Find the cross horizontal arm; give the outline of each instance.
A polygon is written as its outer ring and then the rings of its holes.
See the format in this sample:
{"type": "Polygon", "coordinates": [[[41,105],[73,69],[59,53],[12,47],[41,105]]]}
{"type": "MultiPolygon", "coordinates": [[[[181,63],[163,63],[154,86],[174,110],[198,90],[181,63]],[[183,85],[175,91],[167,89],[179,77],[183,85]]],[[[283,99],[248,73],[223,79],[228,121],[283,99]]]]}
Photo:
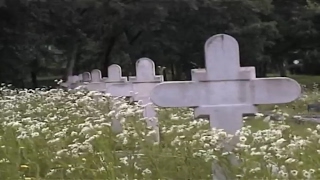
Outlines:
{"type": "Polygon", "coordinates": [[[252,80],[252,85],[254,88],[253,94],[254,98],[253,104],[271,104],[284,103],[288,103],[295,100],[300,97],[301,91],[301,87],[295,80],[288,78],[282,77],[279,77],[275,78],[260,78],[252,80]]]}
{"type": "Polygon", "coordinates": [[[131,83],[122,83],[116,84],[117,83],[113,84],[107,87],[106,92],[111,94],[111,96],[124,96],[122,97],[126,96],[127,97],[132,96],[133,90],[134,90],[133,88],[133,84],[131,83]]]}
{"type": "Polygon", "coordinates": [[[301,89],[298,83],[288,78],[263,78],[261,79],[256,79],[248,81],[226,81],[204,82],[180,81],[182,82],[167,82],[156,85],[150,95],[152,103],[162,107],[196,107],[204,105],[224,105],[245,104],[249,105],[256,104],[285,103],[295,100],[299,97],[301,89]]]}

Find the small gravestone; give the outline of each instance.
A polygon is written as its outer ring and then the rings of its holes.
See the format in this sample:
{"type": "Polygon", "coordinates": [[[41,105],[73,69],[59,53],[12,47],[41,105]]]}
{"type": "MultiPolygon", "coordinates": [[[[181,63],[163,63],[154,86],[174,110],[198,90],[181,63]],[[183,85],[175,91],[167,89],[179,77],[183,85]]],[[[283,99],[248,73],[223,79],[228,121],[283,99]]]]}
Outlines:
{"type": "Polygon", "coordinates": [[[91,80],[91,74],[88,72],[84,72],[82,75],[82,81],[85,82],[90,82],[91,80]]]}
{"type": "Polygon", "coordinates": [[[95,91],[106,92],[107,89],[109,85],[116,83],[120,83],[127,82],[127,78],[122,76],[122,71],[120,66],[113,64],[115,65],[110,65],[108,68],[108,77],[102,77],[101,72],[100,70],[96,69],[92,70],[91,75],[91,77],[86,78],[90,80],[87,84],[86,82],[86,88],[91,91],[95,91]]]}
{"type": "Polygon", "coordinates": [[[127,81],[127,77],[123,77],[122,75],[122,71],[120,66],[115,64],[108,66],[108,77],[105,78],[105,81],[109,83],[120,83],[125,82],[127,81]]]}
{"type": "Polygon", "coordinates": [[[85,87],[86,84],[90,81],[91,77],[90,73],[89,72],[85,72],[79,75],[78,76],[79,79],[78,80],[74,85],[74,88],[81,88],[85,87]]]}
{"type": "MultiPolygon", "coordinates": [[[[126,77],[122,77],[122,73],[121,68],[119,65],[110,65],[108,68],[108,77],[102,77],[101,72],[100,70],[96,69],[92,70],[92,73],[86,72],[78,76],[73,76],[69,77],[67,82],[63,84],[65,87],[72,88],[72,89],[80,86],[90,91],[93,91],[106,92],[108,86],[112,84],[119,83],[127,82],[127,78],[126,77]]],[[[113,119],[112,126],[113,131],[116,132],[120,132],[123,130],[122,129],[118,120],[113,119]]]]}
{"type": "Polygon", "coordinates": [[[63,83],[61,83],[61,86],[66,88],[73,89],[77,87],[80,82],[81,82],[83,78],[82,74],[78,75],[68,76],[67,81],[63,83]]]}
{"type": "Polygon", "coordinates": [[[101,73],[101,71],[97,69],[93,69],[95,70],[92,70],[90,74],[91,74],[91,81],[89,82],[85,85],[86,89],[88,89],[90,91],[97,91],[102,92],[106,89],[105,86],[105,82],[103,80],[101,73]]]}
{"type": "MultiPolygon", "coordinates": [[[[127,78],[122,76],[122,71],[120,66],[118,65],[113,64],[108,67],[108,77],[102,77],[101,72],[100,70],[96,69],[92,71],[89,77],[87,77],[87,75],[83,78],[87,80],[85,84],[85,88],[90,91],[97,91],[107,93],[107,88],[112,84],[127,82],[127,78]]],[[[118,119],[112,119],[112,130],[117,133],[121,132],[122,128],[120,123],[118,119]]]]}
{"type": "MultiPolygon", "coordinates": [[[[155,86],[150,95],[151,101],[156,105],[163,107],[191,107],[195,108],[195,116],[209,116],[211,128],[223,129],[230,134],[234,134],[243,127],[243,123],[242,115],[246,113],[257,113],[256,104],[270,104],[291,102],[299,97],[301,90],[300,85],[294,80],[287,78],[255,78],[255,71],[254,67],[240,67],[239,54],[239,49],[237,41],[231,36],[223,34],[219,34],[208,39],[205,44],[205,69],[196,70],[192,70],[192,81],[168,82],[161,83],[155,86]]],[[[214,179],[223,180],[230,179],[227,175],[231,173],[227,169],[223,169],[216,163],[213,164],[214,179]]],[[[229,152],[237,141],[236,137],[230,144],[225,146],[226,150],[229,152]]],[[[235,157],[230,160],[236,166],[237,159],[235,157]]]]}
{"type": "Polygon", "coordinates": [[[144,107],[145,105],[143,115],[147,121],[147,125],[153,127],[156,132],[156,140],[159,141],[159,130],[158,123],[156,119],[156,113],[154,107],[151,102],[149,95],[151,91],[158,83],[163,82],[163,75],[155,75],[155,67],[154,63],[151,59],[145,58],[140,58],[136,63],[136,77],[129,77],[129,82],[113,84],[107,88],[107,92],[114,96],[122,96],[131,97],[135,101],[139,101],[144,107]]]}

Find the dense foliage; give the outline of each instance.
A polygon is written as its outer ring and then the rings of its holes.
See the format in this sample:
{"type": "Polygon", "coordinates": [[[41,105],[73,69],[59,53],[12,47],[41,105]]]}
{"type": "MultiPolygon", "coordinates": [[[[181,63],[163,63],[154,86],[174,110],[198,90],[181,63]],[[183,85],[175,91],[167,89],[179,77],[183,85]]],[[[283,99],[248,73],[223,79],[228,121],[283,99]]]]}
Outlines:
{"type": "Polygon", "coordinates": [[[38,80],[52,76],[50,80],[99,68],[105,75],[109,64],[116,63],[123,67],[124,75],[131,75],[135,73],[134,64],[137,59],[143,57],[148,57],[154,60],[158,66],[165,67],[165,75],[168,80],[186,79],[190,78],[190,68],[203,67],[203,46],[206,39],[211,36],[218,33],[225,33],[234,36],[240,42],[241,62],[243,66],[256,66],[258,76],[263,77],[268,72],[279,72],[281,76],[286,76],[286,71],[295,59],[302,59],[303,65],[300,71],[307,74],[320,74],[319,65],[319,48],[320,15],[317,0],[310,1],[306,0],[178,0],[171,1],[158,0],[139,0],[133,1],[120,0],[0,0],[0,82],[8,82],[20,87],[37,87],[44,84],[38,80]]]}

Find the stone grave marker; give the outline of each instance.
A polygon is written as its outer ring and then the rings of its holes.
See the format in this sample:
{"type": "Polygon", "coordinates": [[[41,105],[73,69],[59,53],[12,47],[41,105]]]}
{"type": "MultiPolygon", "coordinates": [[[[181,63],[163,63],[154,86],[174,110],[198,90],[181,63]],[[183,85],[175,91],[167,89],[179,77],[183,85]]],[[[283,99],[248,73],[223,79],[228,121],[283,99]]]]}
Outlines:
{"type": "Polygon", "coordinates": [[[82,81],[86,83],[91,81],[91,74],[89,72],[85,72],[83,73],[82,74],[82,81]]]}
{"type": "MultiPolygon", "coordinates": [[[[127,82],[127,77],[122,77],[122,71],[120,66],[115,64],[108,66],[108,77],[102,77],[101,72],[100,70],[96,69],[92,70],[91,73],[87,72],[84,73],[78,76],[73,76],[68,78],[70,79],[65,84],[65,86],[69,88],[73,88],[81,86],[86,89],[90,91],[97,91],[107,93],[107,89],[109,85],[117,83],[122,83],[127,82]]],[[[112,124],[112,130],[115,132],[121,132],[122,130],[121,124],[120,124],[118,120],[113,119],[112,124]]]]}
{"type": "Polygon", "coordinates": [[[68,89],[73,89],[77,87],[82,80],[83,78],[82,74],[78,75],[68,76],[67,81],[63,83],[59,84],[63,87],[70,88],[68,89]]]}
{"type": "Polygon", "coordinates": [[[78,76],[79,78],[79,80],[74,84],[74,88],[80,88],[78,87],[84,88],[86,84],[88,84],[91,80],[91,74],[89,72],[85,72],[83,73],[78,76]]]}
{"type": "Polygon", "coordinates": [[[153,104],[151,103],[149,95],[151,91],[158,83],[163,82],[163,75],[155,75],[155,67],[154,63],[151,59],[145,58],[140,58],[136,63],[136,76],[129,77],[129,82],[123,83],[112,84],[107,88],[107,92],[114,96],[122,96],[131,97],[133,101],[139,101],[144,107],[145,105],[143,115],[146,119],[147,125],[153,127],[156,132],[156,141],[159,141],[159,130],[158,123],[156,119],[156,113],[153,104]]]}
{"type": "MultiPolygon", "coordinates": [[[[192,81],[164,82],[155,86],[150,95],[151,101],[156,105],[163,107],[194,107],[196,117],[205,116],[209,117],[211,127],[225,130],[228,134],[235,134],[243,125],[242,115],[248,113],[257,113],[256,104],[264,104],[287,103],[299,98],[301,90],[300,85],[295,81],[291,79],[282,77],[276,78],[255,78],[255,67],[240,67],[239,54],[239,49],[237,41],[231,36],[223,34],[218,34],[208,39],[205,44],[205,69],[198,69],[192,70],[192,81]]],[[[226,176],[229,170],[223,169],[217,163],[213,164],[214,179],[223,180],[230,179],[226,176]]],[[[232,149],[238,138],[235,138],[230,144],[225,146],[227,151],[232,149]]],[[[235,158],[230,160],[234,163],[237,162],[235,158]]]]}
{"type": "Polygon", "coordinates": [[[87,82],[85,86],[88,90],[93,91],[107,92],[106,91],[109,85],[116,83],[120,83],[127,82],[127,77],[123,77],[121,68],[119,65],[113,64],[108,67],[108,77],[102,77],[101,72],[100,70],[96,69],[92,70],[91,75],[90,77],[85,76],[85,78],[89,80],[89,82],[87,82]]]}
{"type": "MultiPolygon", "coordinates": [[[[127,77],[123,77],[121,68],[119,65],[113,64],[108,67],[108,77],[102,77],[101,72],[100,70],[96,69],[92,70],[91,75],[90,73],[83,76],[83,78],[88,81],[84,85],[87,90],[92,91],[97,91],[107,93],[107,89],[111,84],[128,82],[127,81],[127,77]]],[[[120,123],[118,119],[113,119],[112,122],[112,130],[117,133],[122,132],[122,128],[120,123]]]]}

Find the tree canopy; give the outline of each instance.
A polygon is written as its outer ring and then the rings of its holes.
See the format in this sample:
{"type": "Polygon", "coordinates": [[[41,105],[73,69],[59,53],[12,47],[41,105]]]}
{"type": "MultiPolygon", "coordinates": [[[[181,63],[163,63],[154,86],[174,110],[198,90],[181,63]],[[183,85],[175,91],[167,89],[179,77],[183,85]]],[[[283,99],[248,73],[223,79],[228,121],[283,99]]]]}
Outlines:
{"type": "Polygon", "coordinates": [[[190,69],[204,67],[204,51],[203,46],[206,39],[215,34],[224,33],[232,35],[239,41],[241,56],[241,66],[255,66],[259,77],[264,77],[269,72],[275,72],[286,77],[286,71],[292,64],[293,60],[299,59],[303,64],[302,71],[306,74],[320,74],[320,51],[319,47],[320,29],[320,9],[317,0],[181,0],[165,1],[137,0],[133,1],[123,0],[0,0],[0,82],[11,83],[17,87],[37,87],[44,85],[41,79],[65,78],[70,75],[98,68],[106,75],[108,66],[114,63],[121,65],[125,75],[134,75],[135,71],[134,65],[137,59],[143,57],[148,57],[155,61],[157,66],[165,67],[166,79],[171,80],[177,80],[190,79],[190,69]]]}

